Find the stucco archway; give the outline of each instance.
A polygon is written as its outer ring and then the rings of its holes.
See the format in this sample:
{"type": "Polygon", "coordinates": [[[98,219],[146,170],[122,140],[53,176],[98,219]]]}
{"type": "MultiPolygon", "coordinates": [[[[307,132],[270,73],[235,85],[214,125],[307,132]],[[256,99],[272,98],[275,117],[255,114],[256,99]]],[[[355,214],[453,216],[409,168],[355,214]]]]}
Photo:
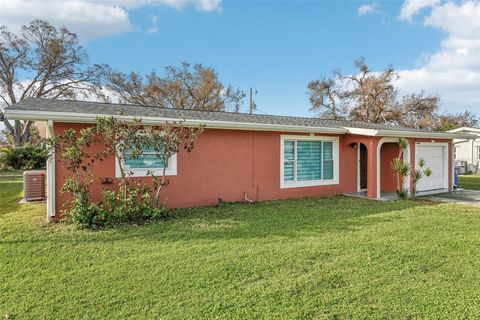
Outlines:
{"type": "MultiPolygon", "coordinates": [[[[383,137],[385,138],[381,138],[377,145],[377,153],[376,151],[377,156],[376,163],[377,163],[376,170],[376,197],[379,198],[381,197],[381,148],[384,143],[398,143],[397,138],[387,137],[383,137]]],[[[408,143],[404,153],[403,158],[406,163],[411,167],[410,160],[410,146],[408,143]]],[[[404,181],[403,185],[407,192],[410,192],[410,175],[408,175],[404,181]]]]}

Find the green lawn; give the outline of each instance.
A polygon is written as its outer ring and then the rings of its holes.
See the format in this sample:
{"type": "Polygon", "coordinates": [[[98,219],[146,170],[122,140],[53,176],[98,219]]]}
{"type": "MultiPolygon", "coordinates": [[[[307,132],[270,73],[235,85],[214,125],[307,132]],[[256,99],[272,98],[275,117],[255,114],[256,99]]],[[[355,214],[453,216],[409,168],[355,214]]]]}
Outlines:
{"type": "Polygon", "coordinates": [[[480,190],[480,175],[466,175],[462,176],[459,176],[459,188],[475,190],[480,190]]]}
{"type": "Polygon", "coordinates": [[[342,197],[261,203],[256,205],[229,204],[219,208],[207,208],[178,211],[176,218],[166,222],[98,231],[78,230],[66,224],[49,225],[44,222],[44,204],[16,205],[21,189],[21,178],[0,178],[0,317],[22,319],[187,319],[214,318],[231,319],[358,318],[401,319],[422,318],[480,318],[480,210],[471,207],[443,204],[406,202],[379,202],[342,197]]]}
{"type": "Polygon", "coordinates": [[[11,176],[23,176],[23,171],[25,170],[21,170],[10,169],[6,170],[0,170],[0,177],[11,176]]]}

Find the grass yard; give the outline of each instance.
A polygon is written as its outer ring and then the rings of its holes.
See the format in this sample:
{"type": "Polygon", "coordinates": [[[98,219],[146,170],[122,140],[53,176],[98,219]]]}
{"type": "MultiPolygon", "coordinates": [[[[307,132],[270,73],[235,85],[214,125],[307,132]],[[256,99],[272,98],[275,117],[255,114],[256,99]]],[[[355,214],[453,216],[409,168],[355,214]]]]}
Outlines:
{"type": "Polygon", "coordinates": [[[177,211],[177,218],[166,222],[135,226],[128,226],[96,232],[80,230],[65,224],[49,225],[44,222],[44,204],[17,205],[21,190],[21,178],[0,177],[0,316],[9,319],[191,319],[209,318],[237,319],[352,318],[403,319],[420,318],[443,319],[480,317],[480,210],[470,207],[445,204],[405,202],[379,202],[342,197],[259,203],[255,205],[228,204],[220,208],[204,208],[177,211]]]}
{"type": "Polygon", "coordinates": [[[459,176],[459,188],[465,189],[476,190],[480,190],[480,175],[462,175],[464,176],[459,176]]]}

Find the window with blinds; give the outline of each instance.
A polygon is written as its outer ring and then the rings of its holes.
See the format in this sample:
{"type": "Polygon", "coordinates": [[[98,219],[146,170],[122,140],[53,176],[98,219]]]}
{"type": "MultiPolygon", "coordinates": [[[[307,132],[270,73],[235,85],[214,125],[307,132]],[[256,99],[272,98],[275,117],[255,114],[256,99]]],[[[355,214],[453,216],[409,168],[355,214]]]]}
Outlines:
{"type": "MultiPolygon", "coordinates": [[[[125,152],[122,160],[125,171],[126,170],[134,177],[143,177],[148,176],[151,174],[158,175],[162,175],[165,167],[165,175],[170,176],[177,174],[177,154],[173,155],[166,164],[158,157],[153,149],[149,148],[144,148],[141,154],[137,156],[133,156],[131,152],[125,152]]],[[[121,172],[117,160],[116,163],[116,176],[119,177],[121,176],[121,172]]]]}
{"type": "Polygon", "coordinates": [[[329,181],[334,179],[334,141],[291,139],[283,139],[283,181],[285,185],[294,184],[297,182],[329,181]]]}
{"type": "Polygon", "coordinates": [[[131,153],[125,153],[124,157],[125,161],[125,169],[157,169],[164,168],[165,165],[162,160],[157,157],[155,151],[152,149],[146,148],[142,150],[142,154],[135,158],[131,156],[131,153]]]}

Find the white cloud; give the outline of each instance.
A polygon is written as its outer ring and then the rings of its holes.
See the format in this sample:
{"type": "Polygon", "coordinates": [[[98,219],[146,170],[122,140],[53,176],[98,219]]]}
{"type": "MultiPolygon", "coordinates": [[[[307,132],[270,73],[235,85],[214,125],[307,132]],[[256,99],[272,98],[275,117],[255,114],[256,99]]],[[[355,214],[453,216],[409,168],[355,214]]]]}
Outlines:
{"type": "Polygon", "coordinates": [[[75,32],[77,32],[82,39],[90,39],[96,37],[100,37],[109,34],[119,33],[131,30],[132,26],[129,20],[127,11],[120,7],[85,1],[53,1],[47,4],[46,2],[37,0],[16,0],[3,2],[0,12],[0,25],[7,25],[12,31],[18,31],[22,25],[27,23],[35,19],[44,19],[55,25],[64,25],[75,32]]]}
{"type": "Polygon", "coordinates": [[[373,14],[380,13],[379,7],[377,3],[372,3],[370,4],[365,4],[360,6],[357,10],[357,14],[360,16],[369,15],[373,14]]]}
{"type": "MultiPolygon", "coordinates": [[[[0,9],[0,25],[7,25],[11,30],[16,32],[20,29],[21,25],[26,24],[35,19],[43,19],[48,21],[57,26],[64,25],[79,35],[81,40],[88,40],[111,34],[117,34],[135,29],[129,18],[129,11],[144,6],[168,6],[180,10],[185,8],[191,6],[198,10],[208,12],[221,12],[221,0],[107,0],[103,1],[91,0],[53,0],[49,1],[39,0],[9,0],[1,2],[0,9]]],[[[153,25],[157,22],[152,20],[153,25]]],[[[154,27],[149,28],[151,31],[154,27]]]]}
{"type": "Polygon", "coordinates": [[[146,30],[146,33],[151,34],[158,33],[158,27],[154,26],[146,30]]]}
{"type": "Polygon", "coordinates": [[[439,0],[406,0],[402,6],[401,12],[399,18],[402,20],[411,20],[413,16],[419,13],[422,9],[430,7],[433,7],[439,4],[439,0]]]}
{"type": "Polygon", "coordinates": [[[469,1],[460,4],[448,3],[432,7],[431,12],[423,20],[424,25],[444,30],[447,34],[446,38],[442,41],[440,50],[422,59],[422,63],[417,68],[409,70],[399,70],[399,76],[398,85],[401,92],[415,92],[421,89],[425,89],[427,93],[440,94],[444,109],[457,112],[468,110],[480,114],[480,2],[469,1]]]}
{"type": "Polygon", "coordinates": [[[200,10],[209,12],[213,11],[220,12],[221,10],[221,0],[199,0],[197,1],[196,2],[195,7],[200,10]]]}
{"type": "Polygon", "coordinates": [[[157,24],[159,20],[159,17],[155,15],[153,15],[149,17],[150,23],[151,23],[151,27],[146,30],[147,35],[148,34],[151,34],[158,33],[158,29],[157,24]]]}

